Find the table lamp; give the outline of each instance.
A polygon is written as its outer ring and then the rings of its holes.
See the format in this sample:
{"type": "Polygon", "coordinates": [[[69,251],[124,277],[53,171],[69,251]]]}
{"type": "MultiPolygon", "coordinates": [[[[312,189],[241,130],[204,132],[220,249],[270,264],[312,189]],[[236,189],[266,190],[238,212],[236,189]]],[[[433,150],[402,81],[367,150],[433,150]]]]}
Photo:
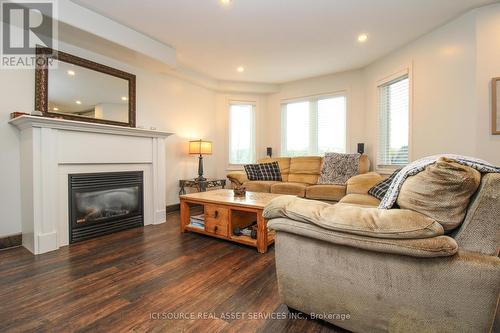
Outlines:
{"type": "Polygon", "coordinates": [[[207,179],[203,177],[203,155],[211,155],[212,153],[212,143],[209,141],[204,141],[200,139],[200,140],[189,141],[189,154],[194,154],[199,155],[198,177],[194,180],[200,181],[204,181],[207,179]]]}

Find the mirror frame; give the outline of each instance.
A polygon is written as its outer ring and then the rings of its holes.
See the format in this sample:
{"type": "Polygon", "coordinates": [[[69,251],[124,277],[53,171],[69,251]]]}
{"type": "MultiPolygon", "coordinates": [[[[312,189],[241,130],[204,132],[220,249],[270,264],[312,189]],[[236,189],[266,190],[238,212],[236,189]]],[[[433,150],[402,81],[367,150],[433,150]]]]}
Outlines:
{"type": "Polygon", "coordinates": [[[54,50],[50,48],[37,46],[36,51],[35,88],[35,111],[41,111],[44,117],[59,118],[80,121],[130,127],[136,127],[136,76],[132,74],[104,65],[60,51],[54,50]],[[81,116],[50,112],[48,109],[48,89],[49,73],[47,65],[52,59],[57,60],[83,67],[92,70],[120,78],[128,81],[128,103],[129,107],[128,114],[128,122],[123,122],[85,117],[81,116]]]}
{"type": "Polygon", "coordinates": [[[491,87],[492,85],[492,121],[491,134],[494,135],[500,135],[500,128],[497,128],[498,118],[496,117],[500,117],[500,114],[497,114],[497,104],[499,101],[500,96],[497,96],[497,82],[500,81],[500,77],[496,77],[492,79],[491,87]]]}

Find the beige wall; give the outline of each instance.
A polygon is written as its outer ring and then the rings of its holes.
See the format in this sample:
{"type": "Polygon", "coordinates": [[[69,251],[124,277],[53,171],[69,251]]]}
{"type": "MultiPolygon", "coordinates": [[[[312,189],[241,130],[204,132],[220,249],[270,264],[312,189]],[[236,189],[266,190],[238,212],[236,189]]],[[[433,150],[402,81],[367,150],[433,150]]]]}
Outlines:
{"type": "Polygon", "coordinates": [[[305,97],[309,96],[343,92],[347,95],[347,152],[355,152],[357,142],[364,142],[364,94],[362,80],[362,72],[359,70],[351,71],[291,82],[281,85],[279,92],[268,96],[267,104],[265,128],[262,140],[265,144],[272,146],[274,151],[278,154],[281,148],[281,104],[283,100],[305,97]]]}
{"type": "MultiPolygon", "coordinates": [[[[366,94],[366,124],[376,124],[377,118],[376,81],[388,73],[408,64],[412,64],[413,82],[413,90],[411,150],[412,159],[439,153],[457,153],[481,158],[500,166],[500,137],[491,135],[491,77],[500,76],[500,5],[496,4],[474,10],[470,12],[366,67],[363,74],[366,94]]],[[[368,153],[374,158],[376,150],[377,126],[367,126],[368,153]]]]}
{"type": "Polygon", "coordinates": [[[0,70],[0,103],[1,101],[0,117],[0,210],[2,214],[0,221],[0,236],[8,235],[21,232],[21,215],[20,168],[19,131],[15,127],[8,124],[9,114],[15,111],[22,111],[27,112],[33,110],[34,104],[34,71],[28,70],[0,70]]]}
{"type": "Polygon", "coordinates": [[[271,144],[275,150],[280,150],[280,104],[281,100],[344,90],[348,92],[348,152],[356,152],[356,142],[365,142],[367,153],[374,164],[376,154],[378,118],[377,97],[377,82],[403,68],[410,67],[412,76],[411,140],[410,145],[412,159],[439,153],[457,153],[482,158],[500,166],[500,136],[490,135],[491,113],[491,77],[500,76],[500,5],[496,4],[474,10],[425,35],[367,66],[363,69],[292,82],[281,85],[279,92],[268,96],[266,115],[268,120],[264,125],[262,141],[271,144]]]}
{"type": "Polygon", "coordinates": [[[500,77],[500,5],[494,5],[481,9],[477,10],[476,41],[476,104],[477,116],[475,144],[479,156],[500,165],[500,135],[491,135],[491,110],[492,106],[491,93],[491,79],[494,77],[500,77]]]}
{"type": "Polygon", "coordinates": [[[377,82],[405,67],[411,67],[412,77],[412,92],[410,148],[410,156],[412,160],[429,155],[441,153],[455,153],[473,156],[478,156],[475,140],[476,124],[478,120],[475,102],[475,22],[474,15],[470,13],[428,34],[365,68],[363,74],[365,97],[366,131],[367,151],[373,162],[376,155],[378,111],[377,82]]]}

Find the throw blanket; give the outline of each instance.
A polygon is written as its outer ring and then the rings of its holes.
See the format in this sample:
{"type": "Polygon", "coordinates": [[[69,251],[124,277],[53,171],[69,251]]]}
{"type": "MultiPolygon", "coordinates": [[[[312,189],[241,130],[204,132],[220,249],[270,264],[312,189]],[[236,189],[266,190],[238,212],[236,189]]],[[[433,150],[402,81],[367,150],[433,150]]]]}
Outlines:
{"type": "Polygon", "coordinates": [[[361,155],[357,153],[355,154],[331,153],[325,153],[325,158],[324,156],[321,172],[317,184],[324,184],[345,185],[348,179],[358,174],[359,160],[361,155]]]}
{"type": "Polygon", "coordinates": [[[440,155],[435,155],[423,158],[409,164],[400,171],[393,180],[387,192],[381,202],[378,208],[383,209],[391,209],[397,200],[399,193],[404,182],[409,177],[415,175],[423,170],[428,166],[435,163],[441,156],[464,165],[471,167],[482,173],[500,173],[500,167],[495,166],[483,160],[478,159],[465,156],[449,154],[442,154],[440,155]]]}

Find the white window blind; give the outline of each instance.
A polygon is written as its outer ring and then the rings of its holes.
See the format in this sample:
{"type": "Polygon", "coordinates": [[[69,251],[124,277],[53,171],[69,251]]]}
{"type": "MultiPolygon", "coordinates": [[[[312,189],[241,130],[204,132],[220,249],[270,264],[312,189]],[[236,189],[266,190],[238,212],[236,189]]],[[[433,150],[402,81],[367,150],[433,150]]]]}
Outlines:
{"type": "Polygon", "coordinates": [[[377,159],[379,168],[406,165],[409,161],[409,155],[408,151],[409,139],[409,79],[407,74],[398,78],[379,86],[379,133],[378,154],[377,159]]]}
{"type": "Polygon", "coordinates": [[[255,105],[251,104],[245,104],[236,103],[230,104],[229,111],[229,164],[237,165],[242,164],[246,164],[255,162],[255,105]]]}
{"type": "Polygon", "coordinates": [[[281,156],[319,155],[329,152],[346,152],[346,96],[336,96],[331,97],[313,98],[306,100],[282,104],[282,131],[281,156]]]}

